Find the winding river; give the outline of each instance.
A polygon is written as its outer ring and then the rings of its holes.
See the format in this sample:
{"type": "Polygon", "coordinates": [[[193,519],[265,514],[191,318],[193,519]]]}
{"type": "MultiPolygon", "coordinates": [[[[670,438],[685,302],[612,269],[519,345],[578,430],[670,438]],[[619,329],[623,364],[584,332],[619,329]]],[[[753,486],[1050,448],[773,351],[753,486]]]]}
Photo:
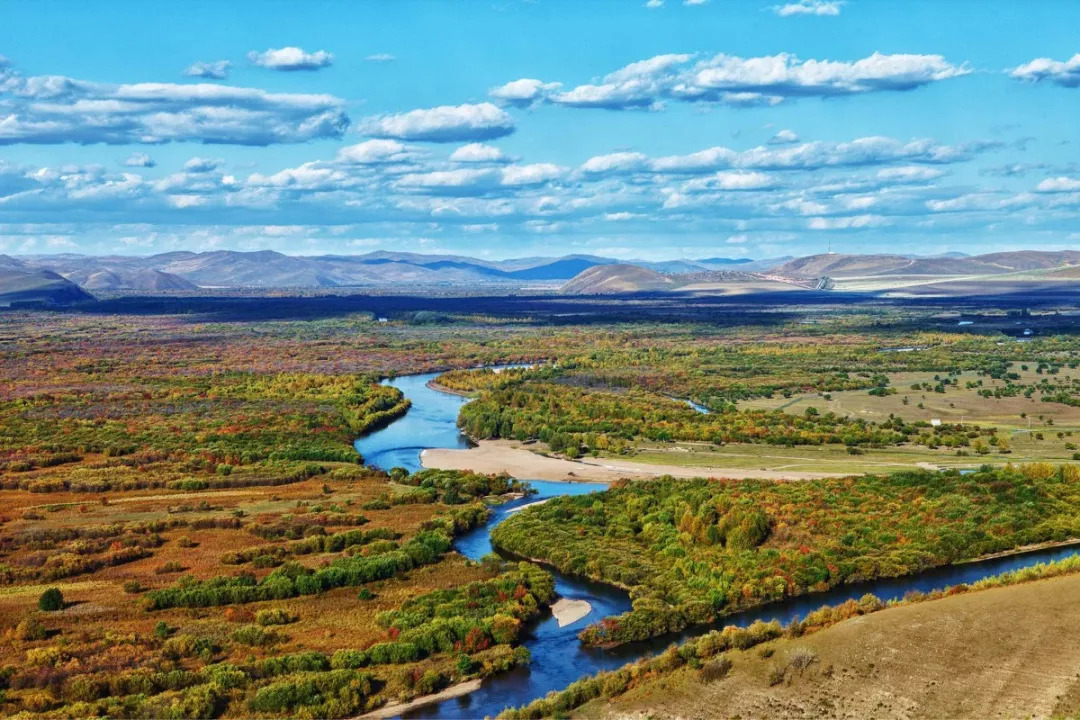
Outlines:
{"type": "MultiPolygon", "coordinates": [[[[564,598],[586,600],[592,607],[588,615],[562,628],[550,613],[531,626],[522,641],[532,654],[531,665],[486,679],[480,689],[468,695],[421,707],[404,715],[408,718],[477,718],[495,715],[508,706],[522,705],[553,690],[561,689],[583,676],[618,667],[682,639],[706,632],[711,628],[698,626],[684,633],[607,650],[583,648],[575,636],[587,624],[630,609],[629,599],[623,591],[554,572],[557,592],[564,598]]],[[[413,404],[407,414],[385,428],[355,441],[355,446],[369,464],[387,470],[396,466],[419,471],[421,451],[430,448],[467,448],[470,442],[456,428],[458,411],[469,399],[431,389],[428,385],[439,373],[399,377],[386,383],[400,389],[413,404]]],[[[883,600],[898,599],[911,590],[926,591],[976,580],[1042,562],[1060,559],[1080,552],[1079,546],[1053,548],[940,568],[912,576],[843,586],[827,592],[786,600],[724,617],[721,625],[747,625],[757,620],[788,622],[824,605],[831,605],[872,592],[883,600]]],[[[529,481],[538,494],[496,507],[489,523],[457,538],[455,548],[465,556],[476,560],[491,552],[490,530],[519,506],[556,496],[582,494],[604,490],[605,484],[529,481]]]]}

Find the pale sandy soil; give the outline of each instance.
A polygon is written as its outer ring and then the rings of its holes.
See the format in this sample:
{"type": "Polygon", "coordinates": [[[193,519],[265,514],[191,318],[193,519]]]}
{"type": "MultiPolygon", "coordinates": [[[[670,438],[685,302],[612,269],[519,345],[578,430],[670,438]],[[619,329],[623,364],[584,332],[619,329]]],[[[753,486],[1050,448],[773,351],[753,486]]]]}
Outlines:
{"type": "Polygon", "coordinates": [[[527,508],[543,504],[548,502],[552,498],[545,498],[547,499],[540,500],[525,504],[515,508],[510,509],[507,514],[517,513],[527,508]]]}
{"type": "Polygon", "coordinates": [[[697,477],[752,478],[783,480],[802,480],[826,477],[842,477],[844,474],[786,471],[774,471],[744,468],[699,467],[667,465],[608,459],[595,459],[576,461],[539,455],[505,441],[481,441],[477,447],[464,450],[432,449],[423,451],[420,458],[423,466],[429,468],[467,470],[484,473],[507,473],[516,478],[561,481],[591,481],[610,482],[620,479],[645,479],[668,475],[687,478],[697,477]]]}
{"type": "Polygon", "coordinates": [[[551,605],[552,612],[558,623],[559,627],[563,627],[569,625],[586,616],[591,612],[591,604],[584,600],[565,598],[561,598],[551,605]]]}
{"type": "Polygon", "coordinates": [[[874,718],[878,720],[928,718],[1030,718],[1075,717],[1080,707],[1080,574],[982,591],[886,610],[842,622],[830,628],[798,639],[772,641],[772,657],[764,658],[761,647],[726,654],[734,663],[727,678],[703,684],[695,670],[684,670],[642,683],[614,701],[592,701],[574,714],[583,718],[697,718],[874,718]],[[770,687],[767,678],[770,666],[783,663],[792,651],[801,647],[817,657],[803,672],[789,671],[784,682],[770,687]]]}
{"type": "Polygon", "coordinates": [[[478,679],[458,684],[437,693],[420,697],[408,703],[391,702],[378,709],[359,717],[366,720],[380,720],[395,717],[411,710],[433,703],[466,695],[480,689],[482,680],[478,679]]]}

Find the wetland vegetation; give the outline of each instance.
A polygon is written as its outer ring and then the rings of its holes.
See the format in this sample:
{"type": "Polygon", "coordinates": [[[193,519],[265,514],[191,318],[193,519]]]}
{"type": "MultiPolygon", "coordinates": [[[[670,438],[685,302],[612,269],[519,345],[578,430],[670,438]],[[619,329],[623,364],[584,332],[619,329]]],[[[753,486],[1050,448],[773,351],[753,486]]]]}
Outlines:
{"type": "Polygon", "coordinates": [[[418,322],[413,307],[379,314],[337,313],[298,320],[227,315],[197,307],[184,314],[73,313],[6,313],[0,317],[0,593],[0,701],[5,714],[32,717],[348,717],[528,664],[528,630],[556,599],[552,572],[519,559],[468,560],[454,550],[455,538],[486,522],[493,506],[529,492],[527,479],[459,470],[370,468],[351,442],[410,412],[409,399],[382,379],[406,373],[443,371],[436,384],[470,396],[459,425],[473,440],[509,439],[532,450],[567,459],[633,458],[636,462],[716,468],[717,478],[620,483],[603,493],[554,499],[508,515],[493,533],[497,545],[565,572],[630,590],[634,607],[626,616],[588,618],[581,639],[596,646],[635,641],[721,618],[728,612],[878,577],[894,577],[1027,544],[1074,539],[1079,477],[1071,461],[1080,424],[1079,338],[1060,314],[1023,317],[1040,332],[1031,342],[1015,343],[1009,311],[984,310],[977,324],[960,329],[937,308],[883,307],[752,311],[684,308],[673,318],[667,300],[634,318],[566,314],[567,300],[519,314],[434,313],[418,322]],[[832,468],[847,477],[786,482],[723,479],[723,468],[832,468]],[[493,372],[475,367],[496,364],[536,365],[493,372]]]}

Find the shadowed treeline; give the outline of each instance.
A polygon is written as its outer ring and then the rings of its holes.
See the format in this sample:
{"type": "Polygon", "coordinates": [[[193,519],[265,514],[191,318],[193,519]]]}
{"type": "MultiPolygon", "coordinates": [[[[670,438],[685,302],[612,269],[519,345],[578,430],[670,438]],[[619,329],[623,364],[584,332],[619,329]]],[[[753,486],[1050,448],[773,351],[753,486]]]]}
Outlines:
{"type": "Polygon", "coordinates": [[[591,324],[619,322],[706,322],[727,326],[745,324],[747,311],[755,313],[755,323],[769,325],[787,323],[808,313],[862,309],[936,309],[974,313],[994,309],[1076,307],[1080,296],[1075,290],[1050,290],[955,297],[886,297],[873,293],[807,292],[766,292],[734,296],[655,293],[576,297],[544,295],[453,297],[394,295],[346,295],[247,297],[143,297],[133,296],[110,299],[71,308],[71,312],[112,315],[196,315],[199,321],[239,321],[330,318],[363,312],[395,320],[410,319],[419,312],[430,313],[425,322],[439,322],[438,313],[481,315],[506,318],[526,317],[543,324],[591,324]]]}

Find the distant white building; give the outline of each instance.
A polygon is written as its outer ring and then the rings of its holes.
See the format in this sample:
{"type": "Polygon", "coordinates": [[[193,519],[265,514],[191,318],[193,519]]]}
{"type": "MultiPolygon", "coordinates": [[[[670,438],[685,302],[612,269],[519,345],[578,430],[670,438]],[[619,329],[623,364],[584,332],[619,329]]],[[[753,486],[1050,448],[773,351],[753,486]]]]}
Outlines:
{"type": "Polygon", "coordinates": [[[935,418],[930,420],[930,424],[935,427],[941,426],[942,422],[940,419],[935,418]]]}

